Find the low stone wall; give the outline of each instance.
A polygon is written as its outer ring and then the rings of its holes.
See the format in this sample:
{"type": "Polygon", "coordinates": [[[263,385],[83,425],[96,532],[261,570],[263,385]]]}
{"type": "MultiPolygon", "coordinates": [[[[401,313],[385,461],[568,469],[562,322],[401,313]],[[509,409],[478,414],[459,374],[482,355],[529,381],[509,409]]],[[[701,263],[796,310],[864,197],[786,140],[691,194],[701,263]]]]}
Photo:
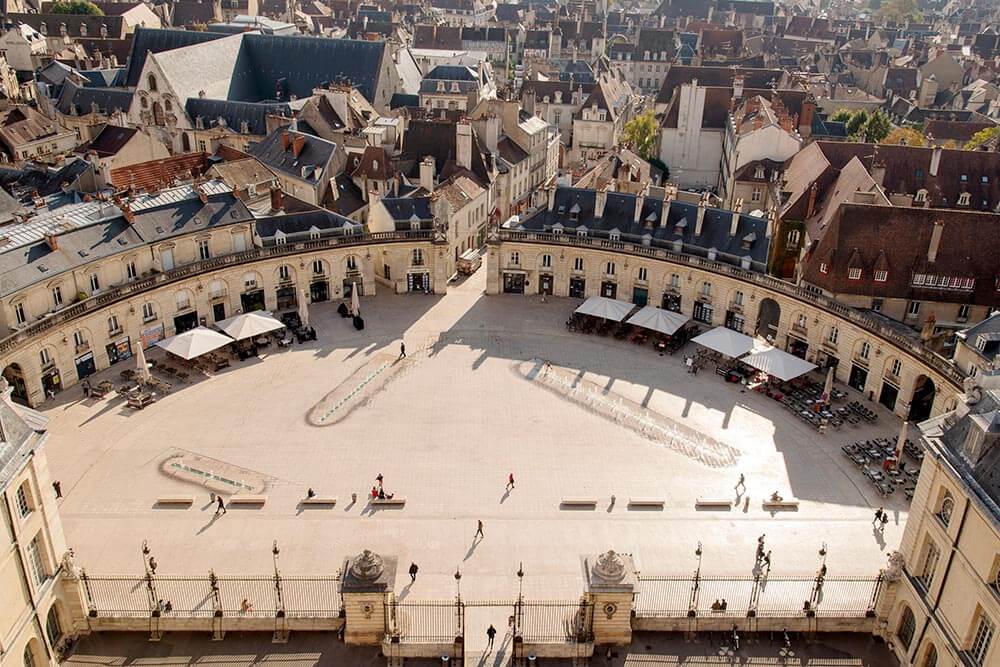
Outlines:
{"type": "Polygon", "coordinates": [[[212,633],[217,631],[226,632],[272,632],[278,629],[289,631],[330,632],[339,632],[343,627],[345,622],[344,618],[286,618],[233,616],[225,617],[179,618],[166,615],[156,619],[148,617],[92,617],[87,620],[90,632],[149,632],[154,629],[163,632],[201,632],[212,633]]]}
{"type": "Polygon", "coordinates": [[[786,630],[794,632],[841,633],[872,633],[875,629],[875,617],[807,617],[802,614],[791,617],[774,616],[764,617],[725,616],[711,617],[705,616],[695,617],[647,618],[633,617],[632,629],[636,631],[667,632],[730,632],[735,624],[740,631],[749,632],[765,632],[786,630]]]}

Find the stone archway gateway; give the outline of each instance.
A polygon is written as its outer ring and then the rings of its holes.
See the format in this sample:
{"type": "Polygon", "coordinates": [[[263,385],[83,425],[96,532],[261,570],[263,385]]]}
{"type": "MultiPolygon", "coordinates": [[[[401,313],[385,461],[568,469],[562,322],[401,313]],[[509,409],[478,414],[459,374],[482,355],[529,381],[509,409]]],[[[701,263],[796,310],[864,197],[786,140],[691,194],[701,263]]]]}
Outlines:
{"type": "Polygon", "coordinates": [[[28,398],[28,394],[26,382],[20,365],[16,363],[11,363],[3,370],[2,375],[3,379],[11,390],[11,397],[21,403],[27,404],[28,398]]]}
{"type": "Polygon", "coordinates": [[[759,308],[757,323],[755,333],[773,342],[777,336],[781,313],[780,305],[773,299],[768,297],[761,300],[759,308]]]}
{"type": "Polygon", "coordinates": [[[914,423],[918,423],[924,421],[930,417],[933,404],[937,391],[933,380],[925,374],[921,374],[916,379],[912,396],[910,403],[909,420],[914,423]]]}

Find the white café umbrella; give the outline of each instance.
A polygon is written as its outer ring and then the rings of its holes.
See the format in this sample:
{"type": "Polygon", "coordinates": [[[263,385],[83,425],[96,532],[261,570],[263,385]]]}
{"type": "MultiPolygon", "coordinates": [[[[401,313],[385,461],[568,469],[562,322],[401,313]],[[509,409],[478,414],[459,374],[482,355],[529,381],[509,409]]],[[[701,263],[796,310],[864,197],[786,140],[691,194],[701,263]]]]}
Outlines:
{"type": "Polygon", "coordinates": [[[309,327],[309,313],[307,300],[308,298],[308,293],[303,289],[298,304],[298,312],[302,327],[309,327]]]}
{"type": "Polygon", "coordinates": [[[217,322],[216,325],[229,336],[236,340],[242,340],[274,331],[284,327],[284,324],[268,313],[260,311],[253,311],[217,322]]]}
{"type": "Polygon", "coordinates": [[[622,321],[634,307],[634,304],[628,303],[621,301],[600,296],[594,296],[589,298],[577,308],[575,312],[618,322],[622,321]]]}
{"type": "Polygon", "coordinates": [[[360,312],[360,303],[359,299],[357,286],[356,282],[352,282],[351,297],[351,309],[353,317],[359,316],[360,312]]]}
{"type": "Polygon", "coordinates": [[[198,327],[178,335],[159,341],[156,345],[177,356],[189,360],[211,351],[222,347],[233,342],[233,339],[223,334],[204,327],[198,327]]]}
{"type": "Polygon", "coordinates": [[[832,393],[834,381],[834,367],[831,366],[828,370],[828,372],[823,392],[823,400],[828,403],[832,401],[832,393]]]}
{"type": "Polygon", "coordinates": [[[140,382],[146,383],[150,378],[150,374],[144,352],[142,340],[140,336],[137,340],[136,363],[136,379],[140,382]]]}
{"type": "Polygon", "coordinates": [[[816,368],[814,364],[808,362],[777,348],[771,347],[766,349],[752,353],[742,359],[743,362],[783,381],[787,381],[800,376],[816,368]]]}
{"type": "Polygon", "coordinates": [[[737,358],[751,351],[754,346],[754,338],[721,326],[710,330],[692,339],[693,342],[718,352],[728,357],[737,358]]]}
{"type": "Polygon", "coordinates": [[[679,313],[646,305],[626,320],[626,323],[653,330],[670,336],[685,325],[689,318],[679,313]]]}

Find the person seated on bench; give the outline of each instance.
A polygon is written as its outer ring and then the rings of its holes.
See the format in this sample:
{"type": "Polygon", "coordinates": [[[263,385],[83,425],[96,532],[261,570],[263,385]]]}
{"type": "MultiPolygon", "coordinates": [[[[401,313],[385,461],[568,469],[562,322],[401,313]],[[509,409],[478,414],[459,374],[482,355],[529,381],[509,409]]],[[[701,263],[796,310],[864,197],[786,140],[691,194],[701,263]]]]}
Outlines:
{"type": "Polygon", "coordinates": [[[316,494],[314,490],[310,487],[307,491],[307,498],[313,498],[316,494]]]}
{"type": "Polygon", "coordinates": [[[721,611],[722,607],[719,599],[716,599],[711,606],[711,610],[714,611],[721,611]]]}
{"type": "Polygon", "coordinates": [[[783,501],[783,497],[779,495],[777,491],[773,492],[770,498],[770,502],[776,503],[781,502],[783,501]]]}
{"type": "Polygon", "coordinates": [[[378,499],[382,500],[386,499],[386,495],[384,491],[384,489],[379,489],[378,494],[378,499]]]}
{"type": "Polygon", "coordinates": [[[373,485],[370,495],[371,495],[371,499],[377,499],[379,496],[379,490],[374,486],[373,485]]]}

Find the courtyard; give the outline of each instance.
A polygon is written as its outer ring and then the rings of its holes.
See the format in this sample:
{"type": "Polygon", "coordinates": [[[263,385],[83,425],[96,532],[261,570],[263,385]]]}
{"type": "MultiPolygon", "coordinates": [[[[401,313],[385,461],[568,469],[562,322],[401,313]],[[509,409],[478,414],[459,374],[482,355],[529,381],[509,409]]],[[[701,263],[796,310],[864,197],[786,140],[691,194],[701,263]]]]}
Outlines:
{"type": "MultiPolygon", "coordinates": [[[[213,376],[181,385],[142,411],[132,411],[113,393],[102,399],[84,399],[79,387],[68,390],[44,407],[51,420],[47,449],[51,478],[62,483],[61,515],[77,563],[91,574],[142,574],[144,539],[163,574],[270,574],[274,540],[280,547],[279,566],[284,574],[335,575],[345,559],[367,548],[399,560],[395,592],[405,601],[450,599],[456,594],[455,570],[461,571],[461,595],[468,599],[514,599],[518,594],[518,569],[523,568],[523,594],[531,599],[574,600],[585,585],[579,557],[613,549],[631,554],[642,574],[690,576],[698,564],[695,548],[702,543],[702,575],[750,576],[758,537],[764,533],[774,574],[811,576],[820,564],[819,548],[826,542],[829,575],[875,575],[899,540],[907,512],[902,493],[883,499],[841,452],[842,446],[864,438],[897,436],[900,421],[878,406],[876,424],[847,425],[822,436],[773,400],[724,382],[713,373],[686,374],[681,352],[671,357],[618,340],[567,332],[563,324],[578,302],[572,299],[483,295],[485,268],[442,296],[381,294],[361,299],[366,328],[358,332],[336,313],[336,302],[309,306],[319,340],[282,349],[270,346],[260,358],[237,363],[213,376]],[[545,362],[580,379],[600,400],[624,400],[703,438],[712,451],[669,445],[532,379],[529,366],[545,362]],[[207,487],[164,472],[167,461],[196,461],[213,471],[234,471],[268,499],[263,506],[234,506],[218,517],[207,487]],[[373,508],[366,497],[381,472],[386,491],[406,500],[402,508],[373,508]],[[798,512],[764,511],[760,502],[774,492],[800,501],[798,512]],[[738,500],[732,511],[702,511],[694,506],[697,497],[738,500]],[[302,505],[308,489],[338,499],[333,507],[302,505]],[[195,496],[194,506],[167,509],[156,500],[171,495],[195,496]],[[663,510],[629,508],[628,498],[663,498],[663,510]],[[884,505],[891,519],[883,532],[872,527],[873,509],[884,505]],[[562,499],[597,498],[597,509],[566,509],[562,499]],[[738,497],[734,488],[741,473],[746,476],[746,491],[738,497]],[[420,565],[416,583],[406,575],[410,562],[420,565]],[[350,413],[320,421],[339,407],[350,413]],[[516,477],[513,490],[505,489],[509,473],[516,477]],[[403,339],[408,356],[396,360],[403,339]],[[484,538],[473,539],[480,519],[484,538]],[[343,400],[360,390],[364,400],[343,400]]],[[[117,380],[126,361],[93,378],[117,380]]]]}

